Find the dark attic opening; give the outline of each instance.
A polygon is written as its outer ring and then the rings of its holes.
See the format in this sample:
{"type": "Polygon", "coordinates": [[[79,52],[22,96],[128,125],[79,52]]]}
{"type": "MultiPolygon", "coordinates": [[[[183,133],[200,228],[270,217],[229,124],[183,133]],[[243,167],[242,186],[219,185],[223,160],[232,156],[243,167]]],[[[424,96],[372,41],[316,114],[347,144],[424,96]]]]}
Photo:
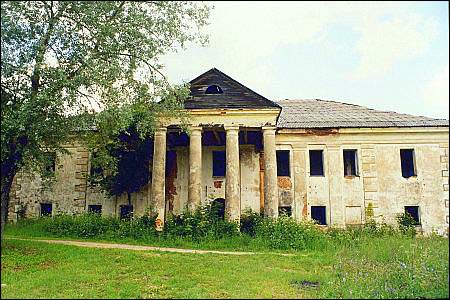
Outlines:
{"type": "Polygon", "coordinates": [[[223,91],[221,87],[217,85],[211,85],[206,89],[205,94],[223,94],[223,91]]]}

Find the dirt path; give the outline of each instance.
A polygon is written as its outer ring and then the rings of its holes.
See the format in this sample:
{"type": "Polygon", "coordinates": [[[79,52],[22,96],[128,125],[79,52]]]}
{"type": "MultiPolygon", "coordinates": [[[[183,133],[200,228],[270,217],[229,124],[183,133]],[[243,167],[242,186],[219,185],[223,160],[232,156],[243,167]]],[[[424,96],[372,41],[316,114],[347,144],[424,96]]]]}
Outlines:
{"type": "Polygon", "coordinates": [[[207,250],[186,249],[176,248],[159,247],[153,246],[146,246],[123,244],[108,243],[90,242],[80,241],[58,240],[36,239],[17,238],[11,237],[4,237],[8,239],[41,242],[53,244],[59,244],[76,246],[81,247],[95,248],[114,249],[121,249],[141,251],[159,251],[166,252],[185,253],[206,254],[208,253],[226,255],[245,255],[268,254],[273,254],[283,256],[292,256],[295,254],[273,253],[244,252],[225,251],[207,250]]]}

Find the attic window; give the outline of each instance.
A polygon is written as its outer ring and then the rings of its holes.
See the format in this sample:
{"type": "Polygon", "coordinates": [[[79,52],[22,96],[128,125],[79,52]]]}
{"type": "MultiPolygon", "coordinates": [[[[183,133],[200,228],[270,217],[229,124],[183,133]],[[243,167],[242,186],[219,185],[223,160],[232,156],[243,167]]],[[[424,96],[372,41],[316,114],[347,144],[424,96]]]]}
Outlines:
{"type": "Polygon", "coordinates": [[[205,94],[222,94],[223,92],[223,91],[220,86],[216,85],[212,85],[210,86],[206,89],[205,94]]]}

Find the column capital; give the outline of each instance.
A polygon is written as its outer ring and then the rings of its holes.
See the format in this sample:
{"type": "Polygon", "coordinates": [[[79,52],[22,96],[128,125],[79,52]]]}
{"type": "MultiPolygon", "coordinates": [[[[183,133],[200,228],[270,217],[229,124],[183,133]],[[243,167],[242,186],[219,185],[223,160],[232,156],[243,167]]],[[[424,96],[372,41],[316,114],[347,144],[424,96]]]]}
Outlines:
{"type": "Polygon", "coordinates": [[[239,131],[239,126],[237,125],[224,125],[224,129],[227,131],[239,131]]]}
{"type": "Polygon", "coordinates": [[[157,127],[155,130],[155,134],[164,133],[164,135],[167,131],[167,127],[157,127]]]}
{"type": "Polygon", "coordinates": [[[203,127],[201,126],[189,126],[189,130],[194,131],[203,131],[203,127]]]}
{"type": "Polygon", "coordinates": [[[274,126],[262,126],[263,134],[275,134],[275,132],[277,128],[274,126]]]}

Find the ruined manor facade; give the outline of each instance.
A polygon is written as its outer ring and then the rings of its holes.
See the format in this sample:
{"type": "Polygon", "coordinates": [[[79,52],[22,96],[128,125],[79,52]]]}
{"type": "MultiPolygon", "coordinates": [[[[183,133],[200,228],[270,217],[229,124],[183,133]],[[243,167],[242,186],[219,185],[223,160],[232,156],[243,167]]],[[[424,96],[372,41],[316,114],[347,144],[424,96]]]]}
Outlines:
{"type": "Polygon", "coordinates": [[[90,154],[83,145],[75,143],[67,147],[71,155],[57,154],[54,167],[56,179],[51,190],[43,189],[40,177],[21,173],[16,176],[11,193],[10,218],[15,219],[19,213],[27,217],[65,213],[99,212],[103,215],[125,216],[131,212],[135,215],[142,215],[150,208],[157,212],[161,226],[169,213],[179,214],[188,209],[213,201],[224,206],[224,217],[237,221],[247,209],[273,217],[283,213],[297,219],[313,219],[320,225],[342,227],[364,223],[369,217],[381,222],[395,224],[397,214],[409,212],[424,232],[448,232],[449,220],[449,121],[375,110],[356,105],[318,99],[271,101],[251,90],[217,69],[211,69],[190,82],[192,95],[184,104],[189,113],[191,125],[189,135],[181,131],[179,124],[173,121],[162,122],[154,134],[152,154],[149,166],[151,172],[150,181],[141,191],[132,194],[130,207],[126,196],[108,198],[104,193],[87,185],[86,176],[91,171],[90,154]]]}

